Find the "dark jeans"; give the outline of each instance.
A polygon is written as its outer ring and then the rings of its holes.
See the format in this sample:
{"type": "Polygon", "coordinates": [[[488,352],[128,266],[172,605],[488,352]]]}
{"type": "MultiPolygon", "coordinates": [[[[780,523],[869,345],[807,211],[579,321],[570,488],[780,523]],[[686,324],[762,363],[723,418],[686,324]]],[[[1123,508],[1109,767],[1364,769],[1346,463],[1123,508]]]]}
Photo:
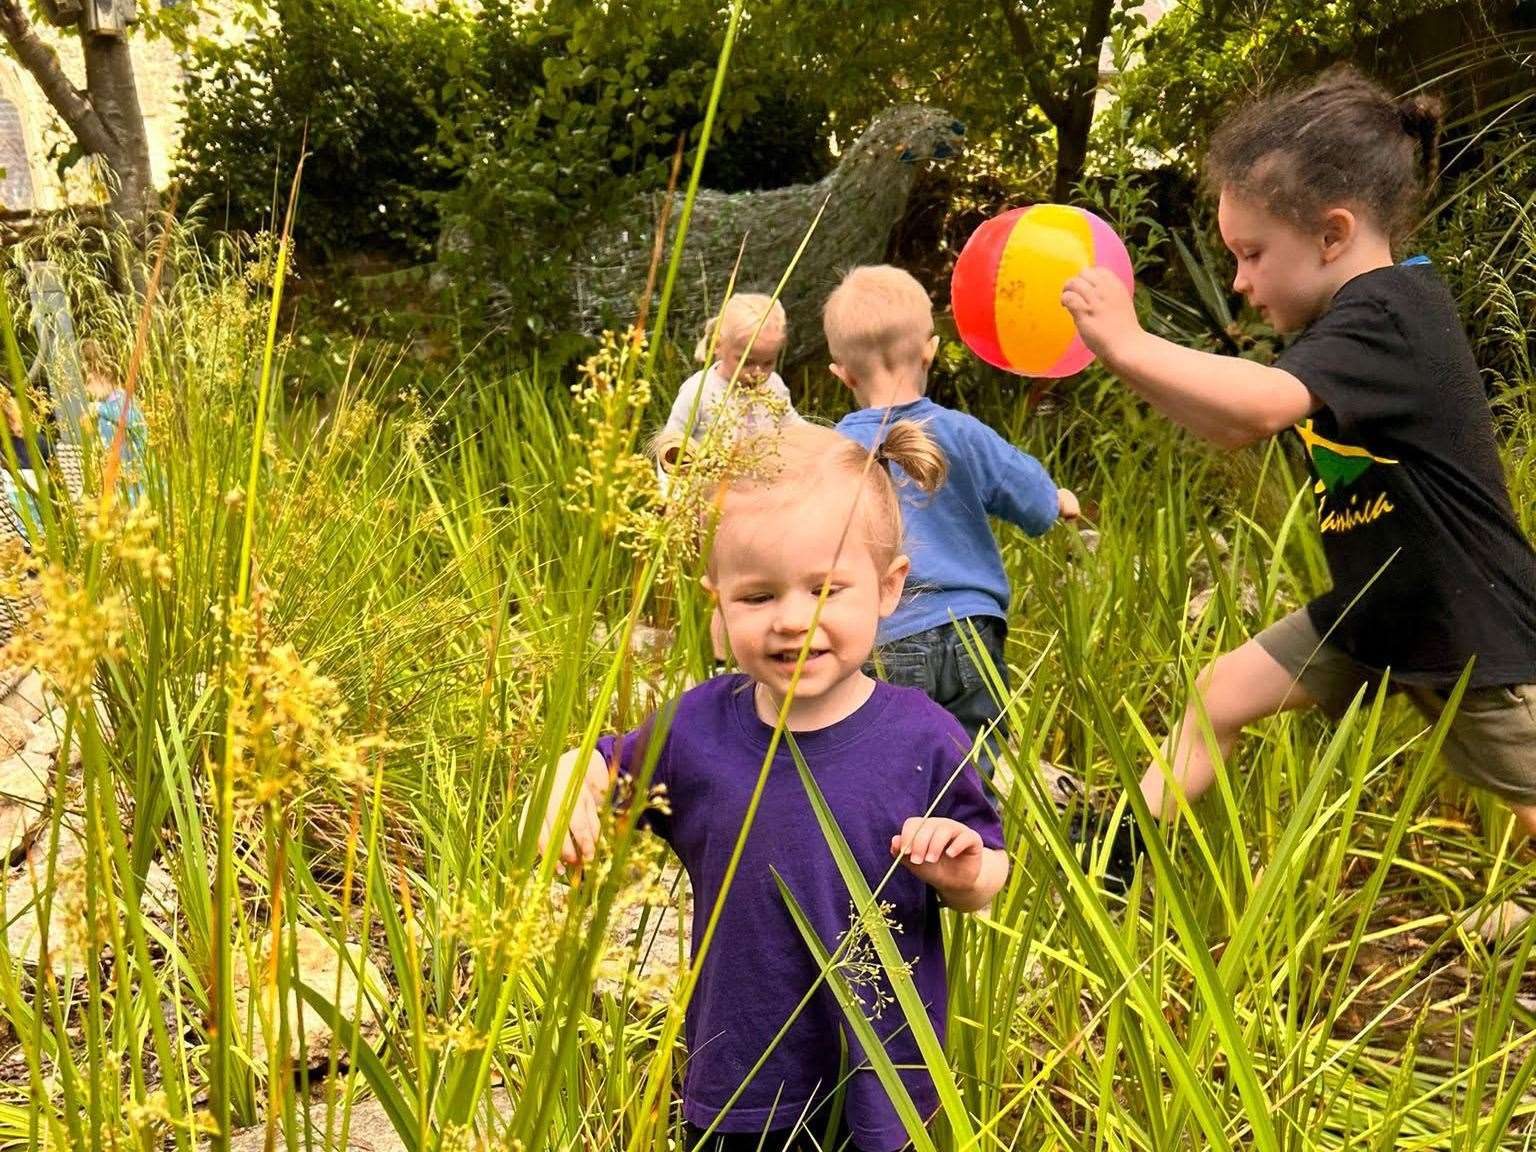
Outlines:
{"type": "MultiPolygon", "coordinates": [[[[967,650],[967,641],[978,639],[1007,688],[1008,676],[1004,659],[1005,621],[994,617],[973,617],[911,635],[878,647],[873,662],[865,670],[895,684],[917,688],[954,715],[974,741],[979,732],[1002,714],[982,670],[974,664],[967,650]],[[976,637],[970,635],[974,626],[976,637]]],[[[994,747],[1000,744],[1001,732],[993,738],[994,747]]]]}

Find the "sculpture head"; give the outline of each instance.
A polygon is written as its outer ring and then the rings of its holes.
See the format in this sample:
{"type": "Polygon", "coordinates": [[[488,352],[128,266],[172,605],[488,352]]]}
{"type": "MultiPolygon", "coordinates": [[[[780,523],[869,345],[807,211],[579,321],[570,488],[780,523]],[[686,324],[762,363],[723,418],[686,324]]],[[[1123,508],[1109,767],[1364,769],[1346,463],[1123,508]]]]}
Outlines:
{"type": "Polygon", "coordinates": [[[890,109],[880,114],[845,153],[844,163],[890,162],[910,167],[927,160],[944,160],[960,155],[964,149],[964,124],[944,109],[920,105],[905,105],[890,109]]]}

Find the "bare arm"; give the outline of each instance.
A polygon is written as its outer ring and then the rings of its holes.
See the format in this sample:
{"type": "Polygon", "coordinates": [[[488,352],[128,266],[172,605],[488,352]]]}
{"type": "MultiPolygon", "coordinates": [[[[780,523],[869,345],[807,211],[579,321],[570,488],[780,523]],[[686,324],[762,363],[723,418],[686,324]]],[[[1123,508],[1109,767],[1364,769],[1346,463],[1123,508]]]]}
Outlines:
{"type": "Polygon", "coordinates": [[[1202,437],[1230,450],[1266,438],[1308,416],[1318,405],[1301,381],[1284,370],[1250,361],[1186,348],[1142,330],[1129,295],[1115,275],[1104,268],[1090,268],[1067,284],[1061,302],[1071,312],[1084,341],[1111,370],[1165,416],[1202,437]]]}
{"type": "Polygon", "coordinates": [[[980,868],[972,884],[955,887],[934,886],[944,904],[961,912],[973,912],[988,907],[997,893],[1006,883],[1010,866],[1007,854],[1000,849],[982,848],[980,868]]]}

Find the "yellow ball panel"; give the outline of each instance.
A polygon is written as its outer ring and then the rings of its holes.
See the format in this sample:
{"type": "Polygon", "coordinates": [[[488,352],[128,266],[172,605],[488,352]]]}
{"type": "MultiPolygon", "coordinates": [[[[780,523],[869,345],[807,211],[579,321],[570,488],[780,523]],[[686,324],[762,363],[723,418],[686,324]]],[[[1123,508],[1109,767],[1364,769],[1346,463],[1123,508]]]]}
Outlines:
{"type": "Polygon", "coordinates": [[[1033,207],[1019,218],[1010,234],[998,268],[995,298],[997,332],[1000,346],[1014,369],[1030,376],[1050,371],[1069,347],[1077,333],[1070,315],[1059,301],[1065,283],[1093,263],[1093,237],[1087,216],[1072,207],[1044,204],[1033,207]]]}

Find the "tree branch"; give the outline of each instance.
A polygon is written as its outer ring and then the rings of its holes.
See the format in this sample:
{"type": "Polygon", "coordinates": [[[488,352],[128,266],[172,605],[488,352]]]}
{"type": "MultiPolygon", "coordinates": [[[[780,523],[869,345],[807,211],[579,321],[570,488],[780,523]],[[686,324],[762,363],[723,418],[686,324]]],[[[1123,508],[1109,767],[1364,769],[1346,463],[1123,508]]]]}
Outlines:
{"type": "Polygon", "coordinates": [[[1114,0],[1093,0],[1078,48],[1078,58],[1069,69],[1070,76],[1068,101],[1086,96],[1091,100],[1098,87],[1100,64],[1104,42],[1108,35],[1114,0]]]}
{"type": "Polygon", "coordinates": [[[8,43],[17,59],[34,78],[50,103],[63,119],[86,151],[113,157],[117,150],[115,139],[88,100],[69,80],[54,50],[40,39],[22,11],[19,0],[0,0],[0,34],[8,43]]]}
{"type": "Polygon", "coordinates": [[[1025,76],[1033,100],[1044,112],[1053,125],[1058,125],[1068,116],[1069,102],[1050,89],[1043,79],[1039,68],[1032,66],[1039,63],[1038,49],[1026,16],[1014,6],[1014,0],[1000,0],[1000,6],[1017,54],[1025,64],[1025,76]]]}

